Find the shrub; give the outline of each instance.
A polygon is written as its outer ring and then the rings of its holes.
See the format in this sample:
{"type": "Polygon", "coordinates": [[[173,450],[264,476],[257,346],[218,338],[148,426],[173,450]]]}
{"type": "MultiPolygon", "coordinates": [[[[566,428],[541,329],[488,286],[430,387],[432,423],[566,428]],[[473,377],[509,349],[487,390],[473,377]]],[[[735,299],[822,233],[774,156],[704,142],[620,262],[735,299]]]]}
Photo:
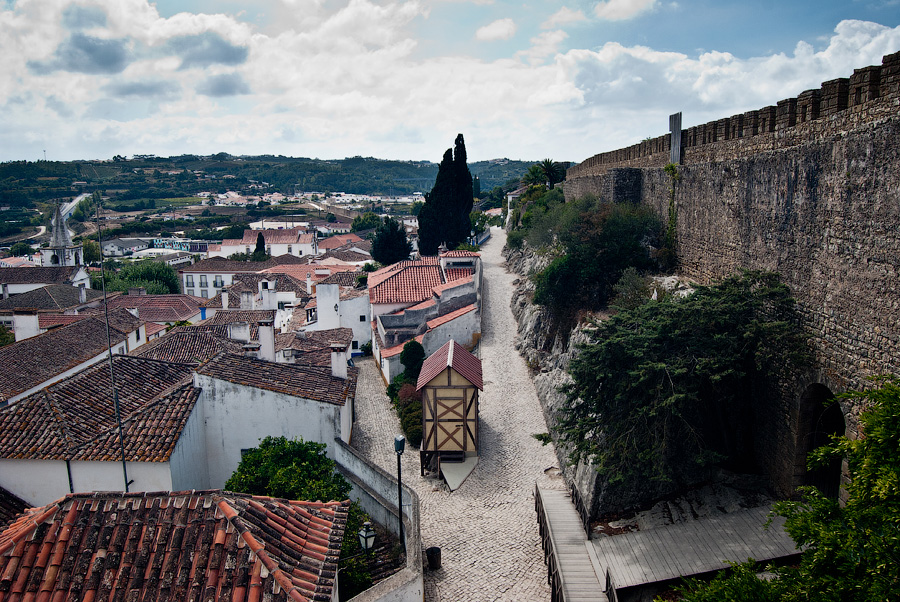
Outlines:
{"type": "Polygon", "coordinates": [[[516,250],[521,249],[522,246],[525,239],[525,232],[520,230],[514,230],[508,233],[507,238],[506,244],[508,248],[516,250]]]}

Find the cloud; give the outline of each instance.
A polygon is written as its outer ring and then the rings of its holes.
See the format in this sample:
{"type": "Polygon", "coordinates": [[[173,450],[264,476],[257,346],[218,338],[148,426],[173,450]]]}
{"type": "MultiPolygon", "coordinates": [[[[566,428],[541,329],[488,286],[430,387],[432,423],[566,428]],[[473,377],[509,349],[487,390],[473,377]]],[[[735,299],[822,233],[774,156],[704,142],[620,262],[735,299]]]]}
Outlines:
{"type": "Polygon", "coordinates": [[[516,57],[527,61],[532,64],[537,64],[548,57],[556,54],[561,44],[568,36],[563,30],[556,30],[555,31],[543,32],[530,40],[532,45],[528,50],[517,52],[516,57]]]}
{"type": "Polygon", "coordinates": [[[70,5],[63,10],[62,17],[62,23],[67,29],[74,30],[89,29],[95,27],[105,27],[107,23],[107,15],[105,11],[99,7],[93,6],[88,7],[75,5],[70,5]]]}
{"type": "Polygon", "coordinates": [[[197,86],[197,92],[203,95],[213,97],[223,97],[250,94],[251,90],[240,74],[231,73],[212,76],[207,78],[197,86]]]}
{"type": "Polygon", "coordinates": [[[173,82],[165,80],[149,80],[145,81],[119,81],[111,83],[104,87],[104,91],[112,96],[118,97],[163,98],[170,98],[176,95],[179,90],[179,86],[173,82]]]}
{"type": "Polygon", "coordinates": [[[542,29],[552,29],[572,23],[584,21],[587,19],[583,12],[580,10],[573,10],[564,6],[546,20],[541,26],[542,29]]]}
{"type": "Polygon", "coordinates": [[[513,37],[516,33],[517,27],[514,21],[510,18],[503,18],[495,21],[478,29],[475,35],[476,39],[483,41],[490,41],[507,40],[513,37]]]}
{"type": "Polygon", "coordinates": [[[631,19],[644,12],[651,10],[656,4],[656,0],[606,0],[598,3],[594,8],[594,13],[599,19],[615,21],[631,19]]]}
{"type": "Polygon", "coordinates": [[[34,73],[45,74],[59,70],[91,74],[113,74],[122,72],[128,65],[131,59],[127,41],[120,39],[103,39],[79,33],[75,33],[57,47],[54,58],[48,61],[29,61],[28,66],[34,73]]]}
{"type": "Polygon", "coordinates": [[[180,69],[186,69],[194,67],[208,67],[215,64],[219,64],[233,66],[243,64],[247,59],[249,51],[246,47],[235,45],[226,40],[221,36],[213,32],[206,32],[202,34],[189,36],[181,36],[170,39],[167,45],[168,49],[182,58],[180,69]]]}

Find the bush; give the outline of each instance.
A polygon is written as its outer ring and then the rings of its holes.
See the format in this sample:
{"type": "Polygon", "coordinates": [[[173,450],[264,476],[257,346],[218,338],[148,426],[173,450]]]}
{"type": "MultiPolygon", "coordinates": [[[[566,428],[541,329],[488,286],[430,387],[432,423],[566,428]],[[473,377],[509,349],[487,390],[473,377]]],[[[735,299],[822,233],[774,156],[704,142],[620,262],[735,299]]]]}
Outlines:
{"type": "Polygon", "coordinates": [[[422,425],[422,407],[421,403],[410,403],[400,411],[401,426],[410,445],[417,448],[420,446],[423,434],[422,425]]]}
{"type": "Polygon", "coordinates": [[[525,232],[521,230],[513,230],[507,234],[506,246],[511,249],[517,250],[522,248],[525,237],[525,232]]]}

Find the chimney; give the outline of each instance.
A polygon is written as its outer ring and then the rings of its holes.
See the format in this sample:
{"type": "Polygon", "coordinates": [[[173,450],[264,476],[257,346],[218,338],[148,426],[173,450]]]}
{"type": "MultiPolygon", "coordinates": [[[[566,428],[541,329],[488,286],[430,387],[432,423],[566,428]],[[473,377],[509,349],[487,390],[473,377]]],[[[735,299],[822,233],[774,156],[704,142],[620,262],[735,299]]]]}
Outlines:
{"type": "Polygon", "coordinates": [[[228,309],[229,299],[229,293],[227,289],[223,288],[221,292],[221,297],[222,307],[223,311],[228,309]]]}
{"type": "Polygon", "coordinates": [[[259,345],[260,343],[259,358],[268,361],[275,362],[275,343],[274,320],[259,320],[259,345]]]}
{"type": "Polygon", "coordinates": [[[307,271],[306,283],[307,293],[310,295],[314,294],[313,293],[313,286],[311,276],[311,272],[307,271]]]}
{"type": "Polygon", "coordinates": [[[36,336],[40,334],[39,319],[38,313],[35,309],[24,308],[13,310],[13,328],[15,336],[15,341],[18,341],[36,336]]]}
{"type": "Polygon", "coordinates": [[[79,285],[79,303],[83,304],[87,302],[86,294],[86,290],[85,283],[84,285],[83,283],[79,285]]]}
{"type": "Polygon", "coordinates": [[[228,324],[228,338],[238,341],[249,343],[250,341],[250,326],[248,322],[235,322],[228,324]]]}
{"type": "Polygon", "coordinates": [[[332,376],[338,378],[345,380],[347,379],[347,347],[345,344],[337,343],[331,343],[331,360],[332,376]]]}
{"type": "Polygon", "coordinates": [[[8,299],[9,297],[9,293],[8,284],[3,282],[2,287],[2,299],[8,299]]]}

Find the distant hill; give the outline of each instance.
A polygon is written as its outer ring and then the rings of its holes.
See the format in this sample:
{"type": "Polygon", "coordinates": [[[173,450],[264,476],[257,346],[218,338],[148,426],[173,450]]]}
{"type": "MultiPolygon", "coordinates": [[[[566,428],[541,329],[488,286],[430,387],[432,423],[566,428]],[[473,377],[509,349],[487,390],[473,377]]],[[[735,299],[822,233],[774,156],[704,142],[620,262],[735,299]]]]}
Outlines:
{"type": "MultiPolygon", "coordinates": [[[[221,192],[232,190],[254,193],[279,191],[288,194],[299,192],[344,192],[358,194],[400,195],[430,191],[437,173],[438,164],[428,161],[400,161],[361,157],[331,160],[274,156],[236,156],[221,153],[208,157],[189,155],[170,157],[139,156],[128,160],[117,156],[113,161],[37,162],[20,161],[0,163],[0,206],[32,208],[38,203],[100,189],[119,202],[192,196],[201,191],[221,192]]],[[[536,162],[496,159],[469,163],[470,172],[481,180],[481,190],[485,192],[519,178],[536,162]]]]}

